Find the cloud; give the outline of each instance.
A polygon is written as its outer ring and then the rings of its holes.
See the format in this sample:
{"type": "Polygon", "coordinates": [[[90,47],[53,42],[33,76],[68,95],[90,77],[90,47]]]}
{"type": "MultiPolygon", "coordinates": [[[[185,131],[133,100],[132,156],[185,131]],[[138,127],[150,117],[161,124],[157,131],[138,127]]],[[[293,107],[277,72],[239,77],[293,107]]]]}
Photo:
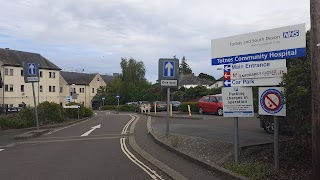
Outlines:
{"type": "Polygon", "coordinates": [[[300,23],[306,23],[308,28],[310,27],[309,16],[309,1],[301,0],[276,0],[262,1],[244,0],[240,1],[236,0],[223,1],[219,0],[205,0],[201,1],[191,0],[186,1],[178,0],[155,0],[151,1],[143,0],[66,0],[47,1],[35,0],[14,0],[10,1],[0,0],[0,46],[25,51],[30,51],[39,53],[46,57],[62,68],[67,67],[75,67],[90,72],[111,73],[115,71],[121,71],[119,64],[121,57],[132,57],[145,63],[147,70],[147,79],[154,82],[157,77],[157,63],[159,58],[176,56],[179,58],[186,57],[190,66],[196,74],[202,72],[219,77],[220,72],[210,65],[211,39],[219,38],[239,34],[300,23]]]}

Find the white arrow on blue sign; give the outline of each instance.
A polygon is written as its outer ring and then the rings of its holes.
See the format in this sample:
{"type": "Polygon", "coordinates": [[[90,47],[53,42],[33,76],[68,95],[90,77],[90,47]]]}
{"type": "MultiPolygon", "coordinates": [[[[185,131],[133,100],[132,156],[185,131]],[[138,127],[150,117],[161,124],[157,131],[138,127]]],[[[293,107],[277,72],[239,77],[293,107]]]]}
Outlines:
{"type": "Polygon", "coordinates": [[[175,65],[174,61],[164,61],[164,77],[174,77],[175,75],[174,68],[175,70],[175,65]]]}
{"type": "Polygon", "coordinates": [[[120,95],[116,95],[116,98],[119,99],[120,97],[120,95]]]}
{"type": "Polygon", "coordinates": [[[36,68],[35,63],[28,63],[28,71],[29,75],[36,75],[36,68]]]}

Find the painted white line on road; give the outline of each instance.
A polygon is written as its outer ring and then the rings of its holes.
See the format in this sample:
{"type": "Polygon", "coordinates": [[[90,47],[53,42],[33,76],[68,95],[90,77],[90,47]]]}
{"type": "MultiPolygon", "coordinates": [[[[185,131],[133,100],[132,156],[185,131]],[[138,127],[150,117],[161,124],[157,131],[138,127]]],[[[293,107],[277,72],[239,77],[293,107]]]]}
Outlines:
{"type": "Polygon", "coordinates": [[[128,132],[128,128],[131,123],[135,120],[135,117],[131,115],[130,114],[131,118],[130,121],[125,125],[121,133],[122,134],[126,134],[128,132]]]}
{"type": "Polygon", "coordinates": [[[0,149],[0,152],[4,150],[5,149],[0,149]]]}
{"type": "Polygon", "coordinates": [[[125,138],[121,138],[120,141],[121,148],[125,155],[134,163],[138,166],[149,175],[152,179],[157,180],[159,179],[162,180],[164,179],[153,170],[147,166],[135,157],[128,149],[125,142],[126,139],[125,138]]]}
{"type": "Polygon", "coordinates": [[[80,136],[87,136],[96,129],[101,128],[101,124],[100,124],[98,125],[97,125],[93,127],[91,127],[91,129],[85,133],[80,136]]]}

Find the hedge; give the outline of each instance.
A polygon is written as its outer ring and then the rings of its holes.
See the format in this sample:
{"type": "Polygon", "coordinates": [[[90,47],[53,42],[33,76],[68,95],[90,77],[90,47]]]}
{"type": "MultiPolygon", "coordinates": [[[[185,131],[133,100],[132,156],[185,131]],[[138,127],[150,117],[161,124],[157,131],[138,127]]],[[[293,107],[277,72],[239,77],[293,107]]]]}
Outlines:
{"type": "Polygon", "coordinates": [[[27,108],[22,110],[16,114],[7,115],[7,116],[0,117],[0,125],[1,129],[15,129],[31,127],[35,125],[36,124],[34,110],[30,108],[27,108]]]}
{"type": "Polygon", "coordinates": [[[74,118],[74,119],[78,118],[78,110],[79,112],[79,118],[88,117],[92,116],[93,114],[93,110],[91,108],[87,108],[82,105],[82,104],[74,102],[71,102],[66,105],[68,106],[72,105],[76,105],[80,106],[80,109],[66,109],[66,114],[68,118],[74,118]]]}
{"type": "Polygon", "coordinates": [[[39,119],[41,124],[47,124],[52,122],[57,123],[62,122],[65,120],[65,116],[66,112],[64,108],[58,104],[57,103],[45,101],[45,102],[40,103],[37,107],[38,107],[38,111],[39,119]]]}
{"type": "Polygon", "coordinates": [[[119,111],[136,112],[135,111],[135,110],[137,106],[133,105],[119,105],[119,111]]]}
{"type": "Polygon", "coordinates": [[[102,106],[101,109],[102,110],[116,110],[117,106],[115,105],[104,105],[106,106],[102,106]]]}
{"type": "Polygon", "coordinates": [[[199,108],[198,110],[198,104],[200,103],[196,102],[184,102],[182,103],[181,103],[179,107],[179,111],[184,112],[188,112],[188,105],[190,105],[191,112],[198,112],[199,108]]]}

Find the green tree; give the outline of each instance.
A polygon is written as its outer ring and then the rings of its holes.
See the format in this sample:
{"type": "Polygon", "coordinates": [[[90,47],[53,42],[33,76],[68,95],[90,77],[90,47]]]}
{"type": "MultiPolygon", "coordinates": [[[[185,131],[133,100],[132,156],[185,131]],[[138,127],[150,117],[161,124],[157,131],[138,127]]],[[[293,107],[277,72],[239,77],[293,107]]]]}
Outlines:
{"type": "Polygon", "coordinates": [[[216,82],[216,79],[212,76],[204,73],[200,73],[198,76],[199,78],[209,80],[215,82],[216,82]]]}
{"type": "Polygon", "coordinates": [[[192,74],[192,70],[189,66],[186,61],[187,61],[184,55],[183,57],[180,64],[179,69],[180,73],[185,75],[190,74],[192,74]]]}

